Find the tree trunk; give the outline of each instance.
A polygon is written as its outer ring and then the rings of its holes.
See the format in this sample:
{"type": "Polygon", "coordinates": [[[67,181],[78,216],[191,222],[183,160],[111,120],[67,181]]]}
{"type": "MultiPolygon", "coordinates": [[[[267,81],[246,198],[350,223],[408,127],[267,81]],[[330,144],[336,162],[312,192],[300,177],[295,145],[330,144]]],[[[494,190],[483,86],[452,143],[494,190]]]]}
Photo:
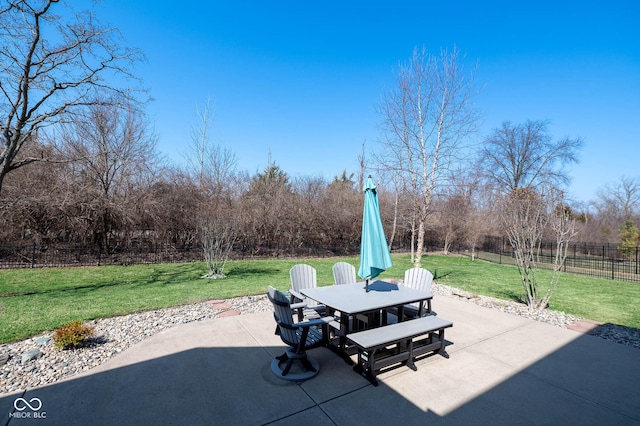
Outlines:
{"type": "Polygon", "coordinates": [[[398,213],[399,195],[397,190],[395,194],[394,207],[394,211],[393,218],[391,235],[388,243],[390,252],[392,247],[397,227],[398,213]]]}
{"type": "Polygon", "coordinates": [[[425,224],[424,220],[420,220],[418,225],[417,242],[415,257],[413,262],[415,267],[420,268],[421,266],[421,259],[423,255],[424,248],[424,244],[425,224]]]}

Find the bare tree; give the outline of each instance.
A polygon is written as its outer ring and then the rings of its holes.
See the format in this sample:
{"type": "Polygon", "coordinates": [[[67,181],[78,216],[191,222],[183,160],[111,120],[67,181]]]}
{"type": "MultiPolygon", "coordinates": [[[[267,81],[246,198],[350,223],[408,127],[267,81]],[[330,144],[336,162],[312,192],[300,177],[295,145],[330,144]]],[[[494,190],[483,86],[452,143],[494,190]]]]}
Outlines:
{"type": "Polygon", "coordinates": [[[453,243],[471,243],[475,246],[478,233],[484,231],[476,228],[482,224],[475,216],[476,208],[473,203],[475,194],[479,186],[478,177],[471,164],[461,164],[459,168],[449,170],[447,179],[448,184],[443,186],[443,191],[439,196],[437,211],[437,221],[440,231],[444,254],[448,254],[453,243]]]}
{"type": "MultiPolygon", "coordinates": [[[[402,176],[397,171],[389,170],[382,170],[381,173],[384,177],[386,181],[390,181],[393,188],[392,194],[393,198],[392,204],[393,206],[393,212],[391,230],[389,234],[389,248],[391,251],[398,230],[401,212],[401,196],[403,193],[403,183],[402,176]]],[[[412,262],[413,260],[413,251],[412,254],[412,262]]],[[[413,244],[411,248],[413,249],[413,244]]]]}
{"type": "Polygon", "coordinates": [[[198,186],[211,197],[220,197],[232,180],[231,177],[235,170],[237,163],[236,155],[229,149],[214,141],[211,129],[214,118],[214,109],[209,96],[203,106],[196,105],[197,124],[192,126],[189,150],[187,154],[187,162],[198,186]]]}
{"type": "Polygon", "coordinates": [[[445,255],[449,254],[452,244],[456,242],[462,242],[468,230],[469,224],[468,220],[471,212],[471,199],[463,194],[461,194],[447,196],[440,205],[438,222],[440,226],[443,243],[443,252],[445,255]]]}
{"type": "Polygon", "coordinates": [[[488,235],[495,235],[503,230],[498,214],[496,214],[496,208],[495,195],[487,185],[483,185],[481,182],[477,182],[477,186],[473,185],[473,191],[471,195],[471,209],[467,221],[467,230],[464,236],[464,241],[470,248],[472,261],[475,258],[476,250],[482,237],[488,235]]]}
{"type": "Polygon", "coordinates": [[[109,248],[109,240],[114,230],[136,221],[135,211],[132,206],[138,205],[140,200],[134,197],[143,187],[150,188],[153,183],[147,178],[154,173],[156,164],[155,150],[156,138],[151,132],[142,112],[132,104],[122,108],[115,106],[121,102],[102,102],[98,101],[89,107],[84,117],[80,117],[71,125],[65,127],[61,137],[64,142],[64,149],[69,159],[73,160],[70,166],[76,182],[76,189],[83,197],[81,204],[83,211],[80,215],[91,223],[91,227],[97,240],[105,248],[109,248]]]}
{"type": "Polygon", "coordinates": [[[128,69],[142,57],[138,51],[121,47],[118,42],[118,33],[115,29],[101,26],[92,13],[71,11],[58,15],[53,14],[59,0],[23,0],[4,3],[0,10],[0,128],[0,191],[6,174],[27,164],[45,159],[38,156],[29,155],[19,156],[24,147],[31,144],[51,126],[69,121],[85,107],[108,99],[97,96],[98,92],[118,92],[122,96],[130,98],[129,82],[120,90],[112,81],[122,81],[123,77],[132,77],[128,69]]]}
{"type": "Polygon", "coordinates": [[[635,246],[631,224],[640,222],[640,177],[621,176],[618,181],[606,183],[597,190],[595,199],[590,202],[588,207],[590,212],[583,215],[590,220],[585,222],[580,237],[582,241],[588,241],[596,243],[606,242],[620,245],[628,249],[635,246]]]}
{"type": "Polygon", "coordinates": [[[212,141],[211,129],[214,113],[210,96],[203,107],[196,105],[197,123],[192,127],[191,132],[190,148],[187,154],[187,160],[190,168],[188,172],[191,176],[201,194],[199,198],[201,202],[197,209],[190,214],[199,217],[200,238],[209,272],[202,278],[219,279],[225,278],[224,269],[236,239],[236,229],[231,218],[226,212],[232,201],[230,195],[230,187],[233,181],[232,177],[237,161],[235,155],[229,150],[212,141]]]}
{"type": "MultiPolygon", "coordinates": [[[[47,242],[58,239],[63,239],[68,235],[65,231],[70,229],[74,219],[72,212],[73,195],[69,191],[73,188],[64,181],[59,165],[53,162],[44,163],[39,167],[25,167],[17,170],[9,175],[5,181],[4,189],[0,196],[0,241],[11,242],[23,240],[37,242],[47,242]]],[[[57,162],[63,160],[52,146],[38,142],[24,149],[29,151],[44,152],[46,156],[53,159],[57,162]]]]}
{"type": "Polygon", "coordinates": [[[558,285],[560,277],[568,252],[569,244],[577,234],[576,225],[576,220],[571,211],[563,202],[561,193],[557,193],[558,196],[552,198],[555,204],[554,208],[550,215],[549,221],[551,230],[555,235],[555,256],[553,260],[553,264],[552,275],[544,295],[539,302],[538,309],[541,310],[545,308],[558,285]]]}
{"type": "Polygon", "coordinates": [[[157,237],[160,242],[165,242],[175,246],[183,247],[197,244],[201,233],[201,217],[193,213],[199,211],[203,203],[203,197],[202,193],[192,180],[183,170],[175,169],[166,169],[162,175],[160,180],[152,186],[150,198],[153,204],[150,209],[153,215],[157,237]]]}
{"type": "MultiPolygon", "coordinates": [[[[214,108],[209,95],[203,106],[196,104],[196,124],[192,125],[189,149],[186,156],[188,165],[188,173],[201,193],[201,205],[193,214],[199,216],[202,228],[201,235],[212,236],[212,230],[218,230],[216,238],[222,237],[222,229],[226,233],[227,229],[233,229],[227,222],[222,226],[222,213],[225,207],[230,203],[229,190],[237,161],[235,156],[232,152],[213,141],[212,127],[214,119],[214,108]]],[[[203,240],[204,245],[210,244],[203,240]]]]}
{"type": "Polygon", "coordinates": [[[515,125],[508,121],[502,123],[502,128],[494,129],[492,134],[487,138],[481,151],[481,168],[485,177],[489,182],[493,183],[498,191],[508,193],[520,188],[534,188],[550,184],[559,187],[567,183],[569,178],[564,168],[566,164],[577,162],[577,153],[583,144],[583,140],[579,138],[574,139],[566,138],[554,142],[548,131],[548,121],[539,120],[533,121],[529,120],[523,124],[515,125]]]}
{"type": "Polygon", "coordinates": [[[632,177],[622,176],[618,182],[606,184],[597,191],[597,199],[592,203],[596,210],[601,233],[605,237],[617,237],[615,230],[627,220],[632,220],[637,219],[640,214],[640,177],[632,177]]]}
{"type": "Polygon", "coordinates": [[[575,235],[575,219],[565,207],[561,187],[569,181],[564,168],[568,163],[577,162],[578,151],[584,143],[580,138],[573,139],[565,138],[555,142],[548,131],[548,121],[529,121],[520,125],[513,125],[507,120],[487,138],[481,152],[480,170],[486,181],[499,194],[498,209],[504,229],[513,247],[526,296],[526,301],[530,309],[544,309],[557,285],[569,242],[575,235]],[[545,293],[541,296],[537,274],[538,257],[543,238],[548,233],[554,233],[559,254],[555,259],[553,276],[545,293]]]}
{"type": "Polygon", "coordinates": [[[379,109],[382,119],[384,152],[380,158],[381,164],[400,173],[407,184],[408,191],[413,197],[412,203],[416,220],[416,250],[414,263],[419,266],[423,255],[427,218],[431,212],[431,204],[434,190],[440,183],[446,170],[459,160],[462,149],[461,143],[473,132],[477,130],[478,116],[473,100],[476,93],[474,86],[474,71],[466,75],[462,67],[457,49],[450,52],[444,49],[438,57],[427,54],[426,49],[415,49],[409,62],[400,66],[396,76],[396,87],[385,93],[379,109]]]}
{"type": "Polygon", "coordinates": [[[204,255],[209,271],[203,278],[214,279],[223,279],[227,276],[223,273],[236,239],[236,233],[230,221],[219,217],[206,220],[201,225],[201,239],[203,246],[204,255]]]}
{"type": "Polygon", "coordinates": [[[249,186],[242,196],[241,200],[244,223],[242,229],[252,238],[254,247],[265,246],[271,246],[275,247],[280,243],[285,243],[292,228],[290,221],[292,211],[295,211],[293,200],[294,195],[293,188],[288,175],[278,166],[269,159],[269,163],[262,173],[258,173],[250,178],[249,186]]]}
{"type": "Polygon", "coordinates": [[[359,181],[361,174],[355,180],[353,175],[344,171],[340,177],[335,176],[333,181],[325,186],[324,197],[320,199],[318,205],[314,206],[315,220],[310,229],[322,234],[322,238],[317,238],[318,241],[325,241],[331,246],[333,251],[346,250],[359,246],[361,235],[361,222],[362,216],[361,209],[353,208],[362,204],[362,192],[359,181]]]}
{"type": "Polygon", "coordinates": [[[568,245],[575,234],[575,220],[562,201],[562,194],[550,187],[539,191],[529,188],[520,188],[501,196],[499,203],[499,211],[508,237],[514,252],[523,287],[525,292],[527,306],[532,310],[544,310],[557,287],[562,268],[567,254],[568,245]],[[542,241],[545,231],[550,228],[554,232],[556,239],[556,251],[551,279],[545,289],[537,274],[542,241]]]}

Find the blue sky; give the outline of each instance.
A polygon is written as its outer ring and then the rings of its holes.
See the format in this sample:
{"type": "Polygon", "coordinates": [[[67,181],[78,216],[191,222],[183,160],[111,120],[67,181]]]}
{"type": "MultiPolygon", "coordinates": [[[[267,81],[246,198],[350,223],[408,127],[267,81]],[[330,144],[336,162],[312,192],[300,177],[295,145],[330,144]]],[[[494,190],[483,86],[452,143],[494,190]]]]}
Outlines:
{"type": "Polygon", "coordinates": [[[356,173],[363,142],[373,151],[379,138],[377,106],[386,87],[393,85],[393,69],[408,59],[415,47],[425,47],[432,53],[455,46],[466,55],[464,66],[478,65],[477,80],[482,89],[477,101],[484,118],[482,133],[486,135],[506,119],[518,124],[527,120],[549,120],[553,137],[582,137],[585,141],[580,164],[571,167],[571,193],[577,200],[590,201],[604,184],[618,181],[621,176],[639,176],[640,130],[640,3],[635,0],[514,2],[510,1],[329,1],[313,3],[288,1],[193,1],[185,3],[162,1],[103,0],[96,11],[101,21],[120,29],[127,45],[141,49],[149,60],[136,68],[154,100],[147,109],[158,135],[160,152],[179,161],[187,148],[191,126],[196,122],[196,103],[203,104],[210,95],[216,111],[212,130],[213,140],[233,150],[238,158],[238,167],[251,173],[265,169],[270,151],[273,161],[291,176],[320,176],[331,179],[345,170],[356,173]]]}

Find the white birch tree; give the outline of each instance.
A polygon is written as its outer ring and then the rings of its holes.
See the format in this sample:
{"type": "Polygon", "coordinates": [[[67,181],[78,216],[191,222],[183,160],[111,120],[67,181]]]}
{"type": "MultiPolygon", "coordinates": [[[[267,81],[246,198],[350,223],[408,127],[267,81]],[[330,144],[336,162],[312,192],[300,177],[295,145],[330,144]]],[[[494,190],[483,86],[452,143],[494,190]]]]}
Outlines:
{"type": "Polygon", "coordinates": [[[398,172],[403,178],[412,197],[411,204],[415,212],[415,238],[416,244],[414,264],[419,267],[423,255],[427,219],[430,213],[434,190],[442,183],[443,173],[459,160],[464,151],[463,146],[469,135],[477,130],[479,116],[474,104],[474,97],[477,93],[474,84],[474,71],[465,73],[458,50],[442,50],[439,56],[429,55],[425,48],[416,48],[409,62],[400,65],[395,77],[395,87],[385,92],[379,110],[382,117],[383,141],[384,151],[379,159],[384,167],[398,172]]]}

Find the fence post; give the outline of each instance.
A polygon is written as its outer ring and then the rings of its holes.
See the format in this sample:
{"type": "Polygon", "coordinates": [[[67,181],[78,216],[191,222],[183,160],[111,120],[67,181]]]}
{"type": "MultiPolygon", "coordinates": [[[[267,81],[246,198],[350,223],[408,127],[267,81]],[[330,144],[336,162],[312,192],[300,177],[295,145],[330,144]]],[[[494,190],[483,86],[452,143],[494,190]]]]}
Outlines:
{"type": "Polygon", "coordinates": [[[639,248],[640,247],[636,246],[635,251],[635,274],[638,275],[639,271],[638,265],[639,259],[639,248]]]}
{"type": "Polygon", "coordinates": [[[615,260],[612,256],[611,258],[611,279],[614,280],[615,280],[615,260]]]}
{"type": "Polygon", "coordinates": [[[31,268],[34,268],[35,266],[35,257],[36,247],[36,243],[34,242],[32,246],[32,255],[31,264],[31,268]]]}

